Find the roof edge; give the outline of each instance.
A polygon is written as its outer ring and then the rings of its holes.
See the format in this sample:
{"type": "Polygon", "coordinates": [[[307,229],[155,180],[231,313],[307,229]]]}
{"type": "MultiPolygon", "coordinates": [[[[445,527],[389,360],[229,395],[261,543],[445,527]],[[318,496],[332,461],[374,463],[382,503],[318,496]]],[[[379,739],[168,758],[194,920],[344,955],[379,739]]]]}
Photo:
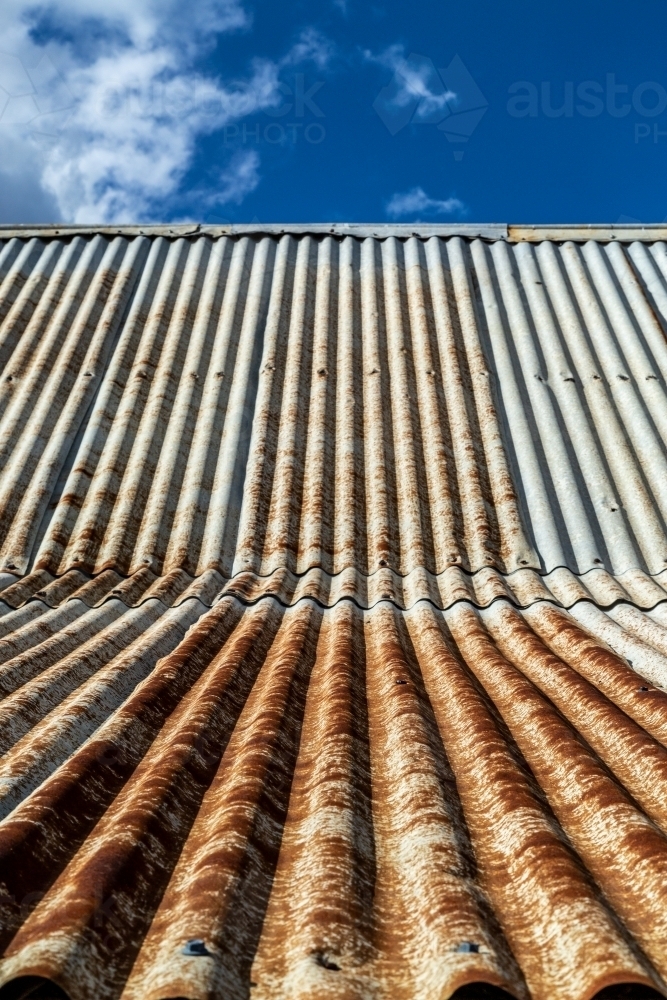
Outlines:
{"type": "Polygon", "coordinates": [[[228,235],[324,235],[387,238],[393,237],[406,239],[413,236],[419,238],[459,236],[470,239],[500,240],[509,242],[576,241],[625,242],[667,240],[667,225],[663,223],[647,224],[538,224],[534,225],[494,223],[484,224],[454,223],[345,223],[271,224],[252,223],[219,225],[191,224],[108,225],[30,224],[0,224],[0,238],[67,237],[97,234],[112,236],[161,236],[173,239],[205,234],[213,238],[228,235]]]}
{"type": "Polygon", "coordinates": [[[407,238],[413,236],[423,238],[433,236],[458,236],[498,240],[506,240],[508,231],[507,224],[422,224],[324,223],[302,224],[271,224],[252,223],[219,225],[190,224],[124,225],[113,226],[87,225],[0,225],[0,238],[46,236],[67,236],[96,234],[137,236],[142,235],[176,238],[198,235],[217,237],[227,235],[326,235],[386,238],[391,237],[407,238]]]}

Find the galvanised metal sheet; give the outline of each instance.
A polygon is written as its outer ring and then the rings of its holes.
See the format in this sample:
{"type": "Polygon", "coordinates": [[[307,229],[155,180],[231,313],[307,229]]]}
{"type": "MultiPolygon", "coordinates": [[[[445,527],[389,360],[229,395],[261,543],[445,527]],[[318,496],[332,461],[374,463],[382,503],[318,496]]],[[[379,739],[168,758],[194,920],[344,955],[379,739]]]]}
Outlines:
{"type": "Polygon", "coordinates": [[[522,612],[504,599],[481,611],[463,600],[443,612],[423,600],[405,613],[387,601],[366,612],[347,599],[326,610],[307,598],[287,609],[271,597],[248,606],[227,595],[209,609],[192,597],[170,610],[156,597],[131,610],[116,596],[94,610],[75,599],[51,611],[43,602],[6,614],[0,648],[0,908],[2,948],[0,983],[18,995],[54,996],[53,982],[73,1000],[261,997],[447,997],[464,984],[488,984],[506,992],[471,996],[587,1000],[613,984],[635,984],[628,997],[667,994],[667,604],[645,613],[624,602],[607,612],[581,601],[568,612],[545,600],[522,612]]]}
{"type": "Polygon", "coordinates": [[[664,242],[510,242],[450,237],[362,238],[326,235],[156,236],[60,235],[7,240],[0,250],[0,571],[20,576],[35,568],[59,575],[75,568],[92,576],[110,568],[126,577],[146,566],[160,576],[181,568],[193,577],[212,569],[259,592],[271,575],[321,573],[327,590],[346,573],[354,588],[386,594],[383,578],[423,576],[416,597],[428,596],[451,569],[511,574],[528,567],[543,575],[565,567],[578,576],[599,568],[619,580],[629,574],[661,589],[667,567],[667,343],[667,250],[664,242]]]}
{"type": "Polygon", "coordinates": [[[0,998],[43,1000],[249,1000],[448,1000],[581,1000],[667,996],[667,411],[667,249],[662,230],[508,227],[430,229],[333,227],[226,231],[205,228],[0,232],[0,949],[0,998]]]}

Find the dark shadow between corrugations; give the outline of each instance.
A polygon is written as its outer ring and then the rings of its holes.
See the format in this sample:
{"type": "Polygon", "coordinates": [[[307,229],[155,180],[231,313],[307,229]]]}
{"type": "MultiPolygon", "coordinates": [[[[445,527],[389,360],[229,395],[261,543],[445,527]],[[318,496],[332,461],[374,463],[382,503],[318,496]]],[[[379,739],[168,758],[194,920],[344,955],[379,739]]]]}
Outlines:
{"type": "Polygon", "coordinates": [[[68,994],[62,989],[49,979],[35,976],[24,976],[7,982],[0,990],[0,1000],[69,1000],[68,994]]]}
{"type": "MultiPolygon", "coordinates": [[[[12,980],[0,988],[0,1000],[69,1000],[68,994],[49,979],[32,976],[25,976],[12,980]]],[[[635,983],[610,986],[595,994],[592,1000],[661,1000],[661,994],[649,987],[635,983]]],[[[480,982],[468,984],[456,990],[449,1000],[512,1000],[511,995],[499,987],[480,982]]],[[[185,997],[177,997],[169,1000],[190,1000],[185,997]]]]}
{"type": "Polygon", "coordinates": [[[450,1000],[513,1000],[511,994],[499,987],[481,982],[476,983],[469,983],[457,989],[452,995],[450,1000]]]}
{"type": "Polygon", "coordinates": [[[592,1000],[660,1000],[662,994],[648,986],[635,983],[620,984],[607,987],[595,994],[592,1000]]]}

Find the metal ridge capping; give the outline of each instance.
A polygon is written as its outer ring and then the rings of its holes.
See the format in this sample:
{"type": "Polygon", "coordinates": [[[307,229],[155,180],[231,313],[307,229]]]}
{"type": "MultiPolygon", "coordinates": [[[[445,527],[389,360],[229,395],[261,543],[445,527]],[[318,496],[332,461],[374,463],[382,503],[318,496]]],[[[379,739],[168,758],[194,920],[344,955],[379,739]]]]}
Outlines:
{"type": "Polygon", "coordinates": [[[409,1000],[456,999],[576,1000],[667,995],[667,249],[663,227],[336,226],[0,229],[0,947],[0,1000],[232,1000],[409,1000]]]}
{"type": "Polygon", "coordinates": [[[469,239],[503,240],[511,242],[551,240],[556,241],[572,240],[577,241],[593,240],[605,242],[616,240],[623,242],[663,240],[667,238],[667,226],[663,223],[563,224],[449,223],[286,223],[210,224],[193,222],[172,224],[116,225],[36,224],[0,224],[0,238],[48,238],[98,235],[134,237],[143,235],[170,238],[205,236],[211,237],[252,235],[257,236],[270,235],[276,237],[284,235],[345,236],[406,239],[415,236],[421,239],[458,236],[469,239]]]}

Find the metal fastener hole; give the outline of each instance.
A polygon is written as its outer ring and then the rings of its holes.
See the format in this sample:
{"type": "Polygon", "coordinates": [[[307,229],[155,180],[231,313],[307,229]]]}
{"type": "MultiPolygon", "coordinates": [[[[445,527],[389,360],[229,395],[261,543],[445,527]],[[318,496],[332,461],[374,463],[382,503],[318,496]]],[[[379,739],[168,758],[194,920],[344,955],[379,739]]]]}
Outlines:
{"type": "Polygon", "coordinates": [[[520,559],[519,561],[520,565],[528,565],[528,560],[526,559],[520,559]]]}
{"type": "Polygon", "coordinates": [[[593,561],[593,563],[598,565],[602,564],[602,560],[599,558],[594,558],[593,561]]]}
{"type": "Polygon", "coordinates": [[[638,689],[639,692],[648,692],[649,690],[650,689],[646,686],[640,686],[638,689]]]}
{"type": "Polygon", "coordinates": [[[459,944],[455,949],[456,952],[461,953],[480,953],[480,945],[477,943],[466,941],[459,944]]]}
{"type": "Polygon", "coordinates": [[[325,368],[322,368],[318,369],[318,374],[321,376],[323,376],[327,374],[327,370],[325,368]]]}
{"type": "Polygon", "coordinates": [[[395,683],[398,685],[403,685],[407,684],[407,681],[404,679],[396,679],[395,683]]]}
{"type": "Polygon", "coordinates": [[[382,567],[386,567],[387,565],[387,564],[386,560],[382,559],[380,559],[379,562],[379,566],[382,567]]]}

